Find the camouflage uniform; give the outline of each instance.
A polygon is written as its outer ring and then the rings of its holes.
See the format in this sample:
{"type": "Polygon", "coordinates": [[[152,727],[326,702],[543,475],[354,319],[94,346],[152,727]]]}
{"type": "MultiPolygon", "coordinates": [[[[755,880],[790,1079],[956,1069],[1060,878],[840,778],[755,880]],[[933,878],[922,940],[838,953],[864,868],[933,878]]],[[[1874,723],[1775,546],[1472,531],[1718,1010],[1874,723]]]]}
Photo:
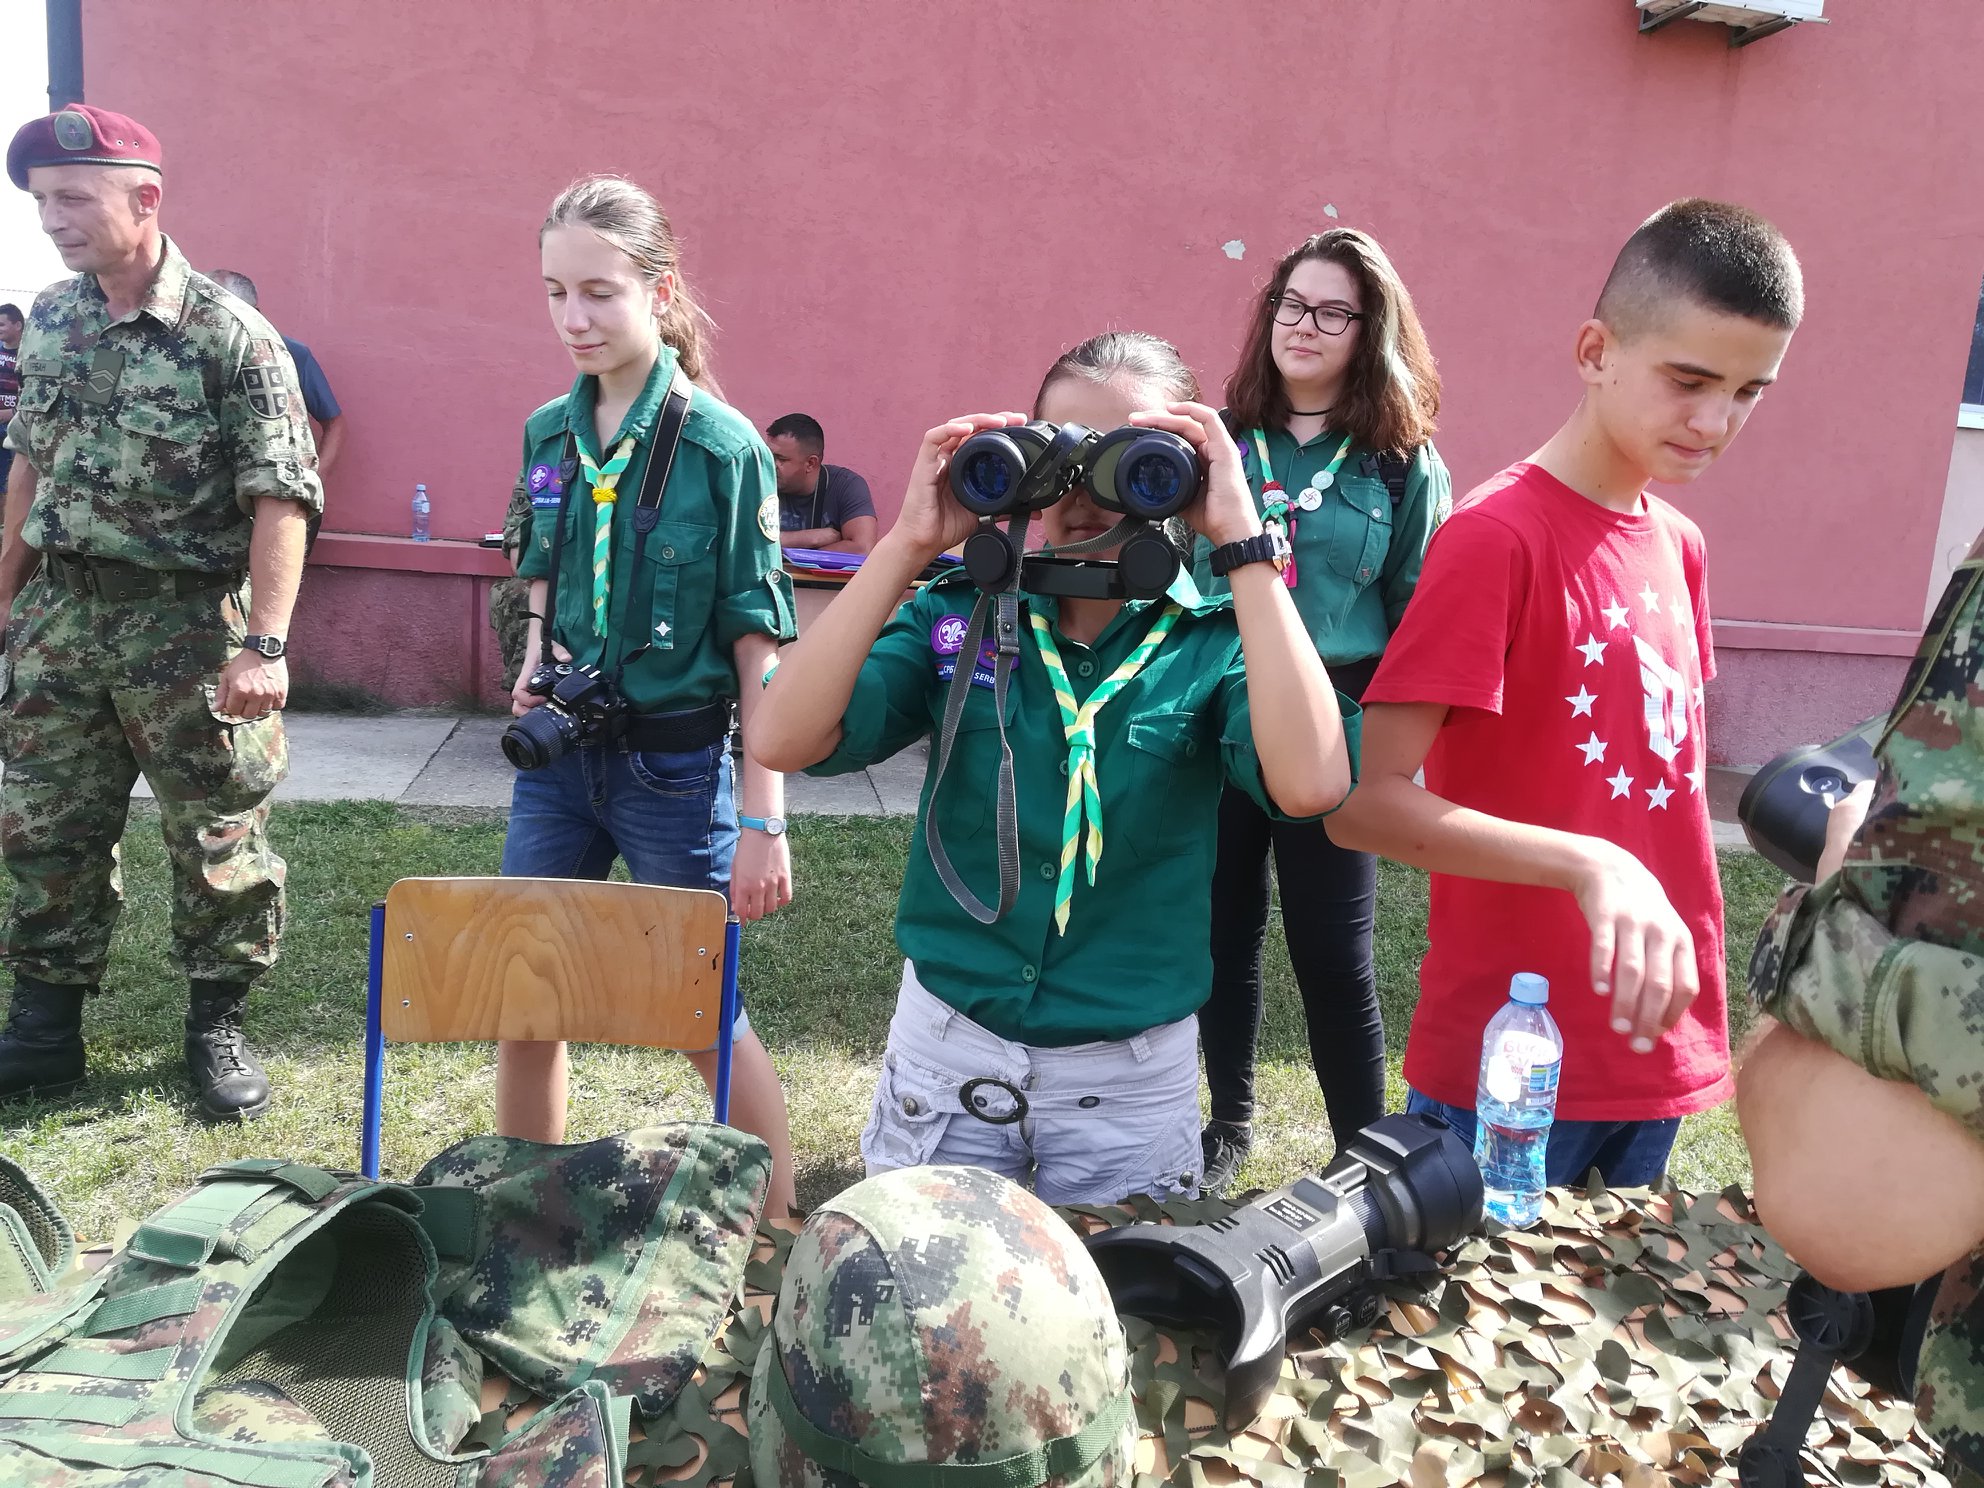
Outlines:
{"type": "Polygon", "coordinates": [[[314,451],[285,346],[261,316],[193,271],[170,240],[149,295],[135,312],[112,324],[94,275],[81,274],[36,299],[21,345],[22,399],[5,442],[37,471],[38,485],[23,537],[50,560],[17,600],[7,638],[6,769],[0,796],[0,848],[16,886],[0,954],[10,968],[56,983],[93,984],[101,977],[121,898],[115,853],[131,788],[141,770],[154,788],[174,877],[173,932],[178,956],[191,978],[245,983],[273,963],[282,921],[284,864],[266,841],[266,799],[287,768],[281,716],[232,723],[213,712],[218,677],[245,634],[249,548],[255,500],[272,495],[321,511],[314,451]]]}
{"type": "MultiPolygon", "coordinates": [[[[1817,887],[1795,886],[1784,895],[1763,928],[1750,966],[1750,990],[1762,1010],[1883,1078],[1911,1082],[1984,1140],[1984,808],[1984,540],[1980,538],[1937,607],[1877,752],[1881,767],[1867,820],[1852,842],[1841,871],[1817,887]]],[[[1945,1274],[1921,1357],[1917,1405],[1927,1428],[1972,1475],[1984,1474],[1984,1248],[1945,1274]]]]}
{"type": "Polygon", "coordinates": [[[1074,1488],[1112,1488],[1130,1483],[1136,1439],[1123,1334],[1096,1266],[1069,1227],[1030,1193],[980,1168],[926,1167],[892,1171],[859,1183],[813,1213],[786,1262],[770,1337],[758,1354],[748,1406],[753,1480],[759,1488],[847,1488],[856,1481],[886,1481],[895,1488],[938,1487],[980,1479],[1010,1488],[1047,1483],[1074,1488]]]}

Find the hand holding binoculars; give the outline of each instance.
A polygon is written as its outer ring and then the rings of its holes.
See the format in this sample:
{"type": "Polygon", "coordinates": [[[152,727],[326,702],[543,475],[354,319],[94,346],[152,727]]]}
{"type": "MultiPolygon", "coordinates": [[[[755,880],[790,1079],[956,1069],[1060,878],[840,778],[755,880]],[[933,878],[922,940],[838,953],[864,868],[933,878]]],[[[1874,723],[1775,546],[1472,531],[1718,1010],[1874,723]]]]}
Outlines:
{"type": "Polygon", "coordinates": [[[1079,484],[1097,507],[1118,513],[1133,525],[1114,564],[1083,563],[1020,553],[1012,537],[986,525],[965,544],[965,567],[982,590],[1006,587],[1021,563],[1039,580],[1023,586],[1041,592],[1090,597],[1155,597],[1167,588],[1180,568],[1178,552],[1154,525],[1183,511],[1200,497],[1206,473],[1198,454],[1185,439],[1166,431],[1127,425],[1103,434],[1081,425],[1035,422],[974,433],[959,446],[949,462],[949,488],[960,505],[987,523],[1003,518],[1025,519],[1058,503],[1079,484]]]}

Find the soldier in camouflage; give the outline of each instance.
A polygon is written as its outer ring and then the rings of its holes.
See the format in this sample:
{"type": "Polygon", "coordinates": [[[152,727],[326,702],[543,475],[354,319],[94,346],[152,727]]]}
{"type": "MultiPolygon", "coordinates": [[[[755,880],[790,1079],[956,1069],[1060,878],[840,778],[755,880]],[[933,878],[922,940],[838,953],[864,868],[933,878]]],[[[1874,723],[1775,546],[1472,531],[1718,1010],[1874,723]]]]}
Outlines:
{"type": "Polygon", "coordinates": [[[0,789],[0,846],[15,892],[0,938],[0,957],[16,976],[12,1005],[0,1046],[0,1099],[66,1093],[83,1079],[82,1003],[100,982],[121,896],[115,851],[138,774],[151,783],[172,868],[174,948],[191,984],[184,1053],[206,1118],[253,1118],[269,1106],[268,1079],[243,1040],[247,988],[274,960],[282,923],[284,865],[266,838],[267,797],[286,772],[284,639],[300,576],[307,516],[322,509],[313,446],[284,344],[260,315],[195,272],[158,226],[162,176],[159,142],[135,120],[79,104],[21,127],[7,152],[9,178],[36,199],[42,225],[76,276],[37,298],[21,346],[22,396],[5,443],[17,455],[6,497],[0,612],[9,616],[0,707],[7,765],[0,789]]]}
{"type": "Polygon", "coordinates": [[[1738,1073],[1739,1110],[1752,1153],[1759,1213],[1785,1248],[1821,1281],[1849,1292],[1908,1285],[1943,1272],[1917,1378],[1917,1410],[1963,1484],[1984,1485],[1984,891],[1984,538],[1951,577],[1877,749],[1878,779],[1834,808],[1817,886],[1789,889],[1763,928],[1749,968],[1752,995],[1773,1018],[1738,1073]]]}
{"type": "Polygon", "coordinates": [[[856,1481],[906,1488],[1128,1487],[1137,1439],[1124,1338],[1102,1278],[1072,1230],[1032,1194],[983,1169],[939,1166],[893,1170],[862,1182],[813,1212],[786,1262],[770,1336],[758,1354],[748,1405],[752,1473],[758,1488],[842,1488],[856,1481]]]}

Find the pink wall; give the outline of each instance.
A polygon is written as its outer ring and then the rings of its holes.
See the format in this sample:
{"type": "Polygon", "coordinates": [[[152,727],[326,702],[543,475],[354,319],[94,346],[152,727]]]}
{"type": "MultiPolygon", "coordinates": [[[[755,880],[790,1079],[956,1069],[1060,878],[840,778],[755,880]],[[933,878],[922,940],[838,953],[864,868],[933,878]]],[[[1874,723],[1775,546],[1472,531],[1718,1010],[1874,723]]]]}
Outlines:
{"type": "Polygon", "coordinates": [[[1716,612],[1726,618],[1910,632],[1919,626],[1984,251],[1983,9],[1972,0],[1832,0],[1832,20],[1731,51],[1724,28],[1686,21],[1641,38],[1629,0],[1460,5],[1453,0],[1192,4],[1172,0],[912,6],[882,0],[657,8],[621,0],[493,7],[484,0],[344,0],[314,7],[92,0],[85,29],[91,99],[144,117],[169,151],[167,223],[197,264],[241,267],[259,278],[270,317],[318,349],[352,421],[330,523],[351,531],[403,533],[413,481],[430,484],[439,534],[467,538],[497,521],[515,471],[521,418],[568,381],[536,285],[534,229],[554,191],[582,170],[620,169],[658,190],[686,237],[688,272],[723,329],[717,366],[731,399],[761,423],[796,408],[822,418],[833,458],[865,471],[888,507],[920,430],[959,409],[1022,404],[1059,348],[1104,326],[1140,326],[1175,338],[1212,385],[1228,370],[1246,300],[1284,246],[1333,219],[1375,231],[1414,287],[1447,383],[1442,450],[1465,485],[1540,443],[1576,396],[1565,348],[1625,233],[1660,202],[1688,192],[1733,197],[1774,217],[1805,257],[1810,311],[1782,381],[1726,462],[1681,498],[1709,531],[1716,612]]]}

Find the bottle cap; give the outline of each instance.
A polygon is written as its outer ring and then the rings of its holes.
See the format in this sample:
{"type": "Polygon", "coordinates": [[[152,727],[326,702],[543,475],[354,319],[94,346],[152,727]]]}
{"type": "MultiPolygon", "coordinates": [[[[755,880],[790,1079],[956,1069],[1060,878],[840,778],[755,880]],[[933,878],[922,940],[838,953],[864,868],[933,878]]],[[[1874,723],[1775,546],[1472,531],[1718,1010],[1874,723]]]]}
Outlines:
{"type": "Polygon", "coordinates": [[[1524,972],[1513,975],[1509,994],[1512,1001],[1526,1005],[1539,1006],[1547,1004],[1549,997],[1549,985],[1546,978],[1538,974],[1524,972]]]}

